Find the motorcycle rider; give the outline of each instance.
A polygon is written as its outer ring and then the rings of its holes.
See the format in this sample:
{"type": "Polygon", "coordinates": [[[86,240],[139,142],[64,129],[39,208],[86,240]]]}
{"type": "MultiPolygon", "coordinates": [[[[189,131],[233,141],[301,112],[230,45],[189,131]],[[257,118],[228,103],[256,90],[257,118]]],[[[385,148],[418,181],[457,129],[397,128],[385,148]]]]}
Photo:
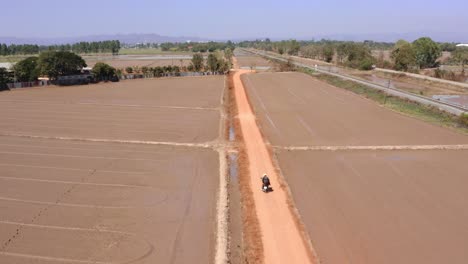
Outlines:
{"type": "Polygon", "coordinates": [[[262,189],[266,186],[268,189],[270,185],[270,181],[266,173],[265,173],[261,179],[262,179],[262,185],[263,183],[262,189]]]}

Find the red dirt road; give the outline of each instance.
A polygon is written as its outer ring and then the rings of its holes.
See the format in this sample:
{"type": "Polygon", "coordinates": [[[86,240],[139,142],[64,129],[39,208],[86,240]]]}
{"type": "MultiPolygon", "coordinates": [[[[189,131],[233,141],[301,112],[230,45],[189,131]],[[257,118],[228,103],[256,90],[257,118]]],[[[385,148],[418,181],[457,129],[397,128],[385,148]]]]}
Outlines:
{"type": "Polygon", "coordinates": [[[277,184],[281,181],[277,175],[270,156],[259,129],[256,123],[256,119],[249,104],[240,76],[249,71],[237,70],[234,75],[235,96],[242,133],[249,162],[250,184],[252,191],[259,224],[262,236],[264,259],[264,263],[270,264],[279,263],[313,263],[311,258],[312,254],[295,222],[294,217],[288,206],[288,199],[287,192],[277,184]],[[266,194],[261,191],[261,183],[260,178],[263,173],[267,173],[271,180],[274,191],[266,194]]]}

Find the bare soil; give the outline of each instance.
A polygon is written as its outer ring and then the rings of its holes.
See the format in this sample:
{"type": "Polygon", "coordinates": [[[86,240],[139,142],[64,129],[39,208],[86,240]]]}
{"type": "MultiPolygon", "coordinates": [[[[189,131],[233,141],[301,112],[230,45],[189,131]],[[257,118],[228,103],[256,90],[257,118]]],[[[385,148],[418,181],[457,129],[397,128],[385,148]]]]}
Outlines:
{"type": "Polygon", "coordinates": [[[224,85],[223,77],[183,78],[129,81],[85,86],[35,88],[0,93],[0,109],[3,113],[0,124],[0,263],[209,263],[213,261],[216,241],[216,204],[220,175],[219,154],[209,147],[181,147],[176,142],[205,143],[219,138],[220,99],[224,85]],[[139,140],[139,144],[95,142],[95,138],[123,142],[127,139],[139,140]],[[157,142],[168,141],[166,145],[145,144],[145,139],[157,142]],[[70,140],[65,137],[80,139],[70,140]]]}
{"type": "Polygon", "coordinates": [[[237,57],[236,56],[239,67],[251,67],[254,69],[257,67],[272,67],[273,65],[271,62],[259,56],[256,56],[252,55],[250,56],[241,56],[237,57]]]}
{"type": "Polygon", "coordinates": [[[0,132],[4,133],[62,137],[134,140],[182,142],[203,142],[217,139],[220,119],[219,109],[220,87],[224,86],[223,77],[211,77],[207,78],[186,78],[127,81],[75,87],[52,87],[18,90],[0,94],[0,109],[3,114],[0,118],[0,132]]]}
{"type": "Polygon", "coordinates": [[[90,143],[0,137],[0,165],[2,173],[0,177],[0,205],[2,212],[0,219],[1,240],[0,263],[18,263],[25,259],[59,261],[63,259],[73,261],[129,262],[142,263],[187,263],[187,260],[208,263],[212,258],[214,243],[212,236],[215,213],[215,204],[219,175],[216,151],[175,147],[134,146],[122,144],[90,143]],[[14,262],[5,262],[4,256],[16,258],[14,262]]]}
{"type": "Polygon", "coordinates": [[[465,263],[467,258],[466,247],[468,240],[468,197],[465,186],[468,184],[466,176],[468,151],[464,150],[426,150],[422,151],[350,151],[332,152],[310,151],[282,151],[278,154],[281,167],[293,192],[294,199],[308,228],[314,245],[323,263],[398,263],[407,264],[465,263]]]}
{"type": "Polygon", "coordinates": [[[413,145],[436,144],[459,144],[468,143],[468,137],[461,134],[390,111],[369,100],[341,89],[332,86],[301,73],[260,73],[252,75],[245,75],[244,79],[256,112],[259,117],[261,125],[267,137],[273,145],[288,146],[329,146],[352,145],[413,145]]]}

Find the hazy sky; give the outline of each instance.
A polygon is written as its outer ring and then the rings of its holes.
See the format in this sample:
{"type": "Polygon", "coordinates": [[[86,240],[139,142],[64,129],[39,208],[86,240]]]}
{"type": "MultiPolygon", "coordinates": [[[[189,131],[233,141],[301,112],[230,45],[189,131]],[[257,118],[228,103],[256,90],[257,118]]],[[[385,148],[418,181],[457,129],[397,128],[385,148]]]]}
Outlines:
{"type": "Polygon", "coordinates": [[[0,16],[3,26],[0,27],[0,36],[29,37],[66,37],[101,34],[128,33],[154,33],[171,36],[190,36],[212,38],[251,38],[256,37],[287,38],[309,38],[319,35],[346,34],[436,32],[443,33],[468,33],[468,0],[447,0],[443,1],[429,0],[336,0],[308,1],[304,0],[262,1],[218,1],[211,0],[207,1],[111,0],[0,0],[0,16]]]}

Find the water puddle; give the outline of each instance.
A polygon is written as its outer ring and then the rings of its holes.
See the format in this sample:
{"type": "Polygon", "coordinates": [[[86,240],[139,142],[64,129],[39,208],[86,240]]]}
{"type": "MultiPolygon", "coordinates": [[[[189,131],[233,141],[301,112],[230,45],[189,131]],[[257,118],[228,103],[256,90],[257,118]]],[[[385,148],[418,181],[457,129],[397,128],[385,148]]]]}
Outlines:
{"type": "Polygon", "coordinates": [[[230,142],[233,142],[235,139],[235,132],[232,122],[230,122],[229,129],[229,135],[228,137],[230,142]]]}
{"type": "MultiPolygon", "coordinates": [[[[236,152],[233,152],[229,153],[229,173],[231,182],[237,182],[238,174],[238,153],[236,152]]],[[[235,132],[232,120],[229,124],[229,133],[228,138],[231,143],[235,140],[235,132]]]]}
{"type": "Polygon", "coordinates": [[[229,174],[231,182],[237,182],[238,176],[238,157],[237,153],[230,153],[229,156],[229,174]]]}

